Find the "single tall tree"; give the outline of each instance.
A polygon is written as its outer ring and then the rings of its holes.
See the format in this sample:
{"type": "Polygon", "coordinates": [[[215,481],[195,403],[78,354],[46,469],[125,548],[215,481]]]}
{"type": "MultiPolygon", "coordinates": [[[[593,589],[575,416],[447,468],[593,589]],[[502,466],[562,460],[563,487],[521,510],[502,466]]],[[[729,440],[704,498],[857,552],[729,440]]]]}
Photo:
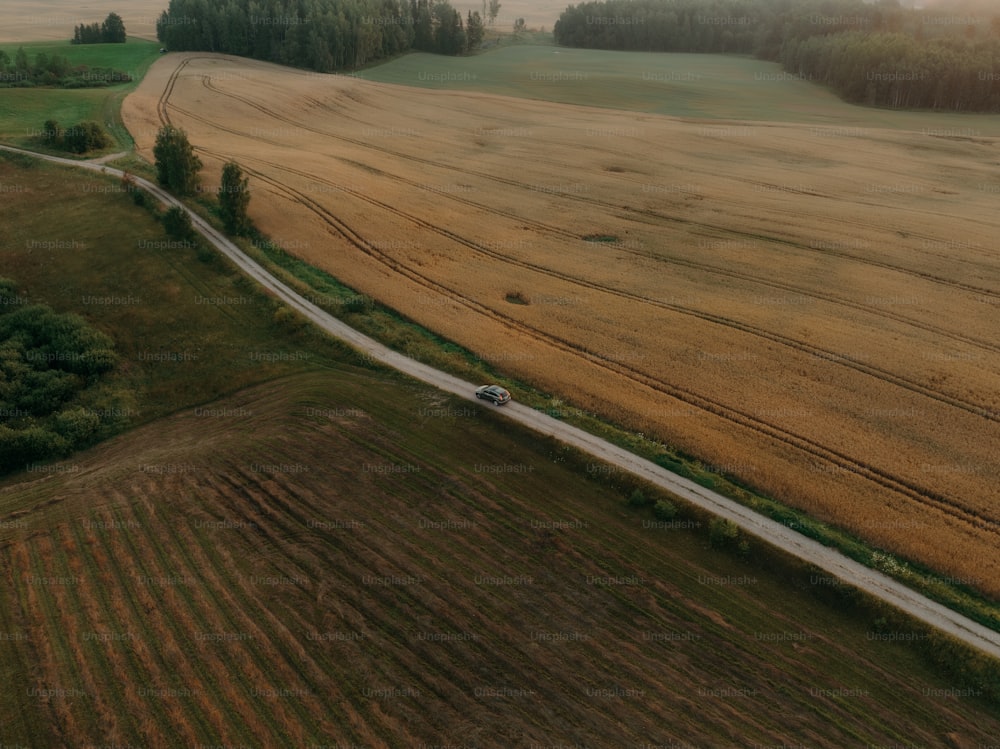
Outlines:
{"type": "Polygon", "coordinates": [[[489,24],[493,26],[498,15],[501,5],[499,0],[489,0],[489,8],[488,12],[489,16],[489,24]]]}
{"type": "Polygon", "coordinates": [[[466,38],[467,50],[471,51],[479,48],[483,40],[485,31],[483,21],[478,11],[476,12],[469,11],[467,16],[466,29],[466,38]]]}
{"type": "Polygon", "coordinates": [[[203,164],[195,154],[184,131],[169,125],[163,125],[158,132],[154,148],[158,182],[179,195],[190,195],[196,191],[199,180],[198,172],[203,164]]]}
{"type": "Polygon", "coordinates": [[[62,135],[58,122],[53,119],[49,119],[45,121],[41,135],[43,143],[50,146],[55,146],[60,144],[62,135]]]}
{"type": "Polygon", "coordinates": [[[15,54],[14,61],[15,72],[27,74],[30,73],[30,66],[27,54],[23,48],[24,47],[19,47],[15,54]]]}
{"type": "Polygon", "coordinates": [[[247,212],[250,196],[248,185],[248,179],[244,176],[240,167],[236,162],[230,161],[224,165],[219,195],[220,213],[227,231],[233,234],[240,235],[246,234],[250,227],[250,223],[247,212]]]}
{"type": "Polygon", "coordinates": [[[126,30],[122,17],[111,11],[101,26],[101,31],[102,41],[106,43],[126,43],[126,30]]]}

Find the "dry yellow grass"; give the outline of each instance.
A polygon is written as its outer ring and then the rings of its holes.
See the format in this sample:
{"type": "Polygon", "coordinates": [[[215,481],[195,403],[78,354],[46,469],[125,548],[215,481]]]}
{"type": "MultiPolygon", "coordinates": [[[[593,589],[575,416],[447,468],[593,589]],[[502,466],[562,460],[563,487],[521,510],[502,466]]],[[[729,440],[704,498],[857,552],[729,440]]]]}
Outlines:
{"type": "MultiPolygon", "coordinates": [[[[569,3],[551,0],[505,0],[500,3],[500,11],[494,22],[494,26],[497,30],[510,31],[517,18],[524,18],[528,28],[552,30],[553,26],[569,3]]],[[[486,19],[482,3],[474,0],[456,0],[451,4],[462,13],[464,22],[468,11],[478,12],[486,19]]]]}
{"type": "Polygon", "coordinates": [[[428,91],[294,71],[263,63],[198,54],[160,60],[122,109],[124,119],[147,158],[162,117],[187,130],[206,165],[206,182],[216,185],[223,160],[235,158],[252,176],[251,216],[278,244],[500,366],[579,405],[662,439],[792,504],[996,597],[1000,594],[1000,492],[997,488],[1000,405],[1000,264],[996,252],[996,140],[925,132],[824,130],[798,125],[691,121],[465,93],[428,91]],[[517,290],[530,302],[516,305],[505,298],[517,290]],[[615,242],[584,241],[593,236],[615,237],[615,242]]]}
{"type": "Polygon", "coordinates": [[[73,36],[73,28],[81,23],[102,22],[110,12],[117,12],[123,19],[128,35],[156,40],[156,20],[168,4],[168,0],[130,0],[126,4],[116,0],[91,0],[83,6],[72,0],[47,0],[43,3],[36,0],[12,0],[3,4],[3,22],[0,26],[0,42],[18,42],[60,40],[69,41],[73,36]]]}

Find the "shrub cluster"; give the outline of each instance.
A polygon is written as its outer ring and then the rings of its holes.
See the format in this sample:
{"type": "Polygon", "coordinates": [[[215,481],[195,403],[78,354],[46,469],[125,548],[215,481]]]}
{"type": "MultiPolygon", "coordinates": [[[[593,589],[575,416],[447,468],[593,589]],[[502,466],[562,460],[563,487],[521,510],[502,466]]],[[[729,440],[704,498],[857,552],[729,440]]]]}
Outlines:
{"type": "Polygon", "coordinates": [[[112,140],[100,124],[92,121],[85,121],[77,124],[67,129],[62,129],[55,120],[47,120],[43,126],[41,137],[42,142],[47,146],[60,149],[79,154],[103,149],[111,145],[112,140]]]}
{"type": "Polygon", "coordinates": [[[83,408],[78,401],[80,395],[116,366],[118,360],[112,339],[88,325],[81,317],[71,314],[59,314],[46,305],[28,303],[11,280],[0,278],[0,474],[23,468],[31,462],[64,456],[72,450],[85,444],[96,436],[105,419],[99,412],[83,408]]]}
{"type": "Polygon", "coordinates": [[[100,88],[130,82],[134,79],[129,73],[105,67],[91,67],[83,65],[72,66],[67,57],[58,54],[36,53],[33,63],[21,46],[12,58],[4,51],[0,49],[0,88],[21,88],[50,87],[74,89],[79,88],[100,88]]]}

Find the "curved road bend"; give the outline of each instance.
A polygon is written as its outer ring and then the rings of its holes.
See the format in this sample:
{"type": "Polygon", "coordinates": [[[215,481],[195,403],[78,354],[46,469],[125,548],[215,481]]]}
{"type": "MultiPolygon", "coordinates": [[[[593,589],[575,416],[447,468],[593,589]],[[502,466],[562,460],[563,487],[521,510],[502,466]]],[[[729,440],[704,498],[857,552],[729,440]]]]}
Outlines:
{"type": "MultiPolygon", "coordinates": [[[[1000,659],[1000,634],[926,597],[885,575],[858,563],[829,548],[716,493],[574,426],[567,424],[513,401],[497,411],[541,433],[583,450],[598,459],[632,473],[717,516],[733,521],[745,531],[776,547],[824,570],[842,581],[884,601],[992,657],[1000,659]]],[[[157,185],[137,176],[135,181],[165,204],[179,206],[188,212],[196,229],[243,271],[322,329],[375,359],[426,383],[465,399],[476,402],[473,384],[409,358],[360,333],[305,299],[271,275],[219,232],[157,185]]],[[[94,161],[75,161],[0,145],[0,149],[120,177],[123,172],[94,161]]]]}

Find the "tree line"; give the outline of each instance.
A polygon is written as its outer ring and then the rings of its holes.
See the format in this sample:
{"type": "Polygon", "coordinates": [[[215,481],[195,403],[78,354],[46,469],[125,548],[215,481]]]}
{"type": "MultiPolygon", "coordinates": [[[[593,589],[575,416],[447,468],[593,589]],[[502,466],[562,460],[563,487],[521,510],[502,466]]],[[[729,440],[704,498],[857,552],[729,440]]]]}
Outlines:
{"type": "MultiPolygon", "coordinates": [[[[189,141],[185,131],[170,125],[164,125],[158,130],[153,151],[158,183],[179,196],[191,196],[201,190],[200,171],[203,165],[189,141]]],[[[223,165],[221,184],[218,193],[218,206],[216,211],[230,235],[247,236],[253,229],[248,214],[248,209],[250,198],[249,183],[240,166],[233,160],[223,165]]],[[[165,227],[170,234],[182,239],[194,237],[194,230],[186,211],[173,206],[164,217],[165,227]]]]}
{"type": "Polygon", "coordinates": [[[157,37],[164,46],[176,51],[192,50],[228,53],[324,72],[355,68],[414,49],[428,52],[452,55],[464,54],[480,45],[484,32],[484,19],[479,12],[469,11],[465,18],[446,0],[228,0],[216,3],[203,0],[172,0],[157,21],[157,37]]]}
{"type": "Polygon", "coordinates": [[[104,87],[132,81],[132,76],[125,72],[103,67],[89,67],[84,65],[72,66],[67,57],[56,54],[36,53],[32,62],[23,48],[19,47],[12,59],[6,51],[0,50],[0,88],[47,87],[72,88],[87,88],[104,87]]]}
{"type": "Polygon", "coordinates": [[[74,44],[126,43],[126,30],[122,17],[113,12],[108,15],[103,23],[81,24],[74,28],[74,38],[70,41],[74,44]]]}
{"type": "Polygon", "coordinates": [[[567,46],[617,50],[745,54],[780,63],[788,74],[828,86],[847,101],[894,108],[923,108],[986,112],[1000,112],[1000,16],[973,15],[963,16],[941,11],[904,9],[892,0],[871,4],[855,0],[707,0],[597,0],[567,7],[554,27],[555,42],[567,46]]]}

